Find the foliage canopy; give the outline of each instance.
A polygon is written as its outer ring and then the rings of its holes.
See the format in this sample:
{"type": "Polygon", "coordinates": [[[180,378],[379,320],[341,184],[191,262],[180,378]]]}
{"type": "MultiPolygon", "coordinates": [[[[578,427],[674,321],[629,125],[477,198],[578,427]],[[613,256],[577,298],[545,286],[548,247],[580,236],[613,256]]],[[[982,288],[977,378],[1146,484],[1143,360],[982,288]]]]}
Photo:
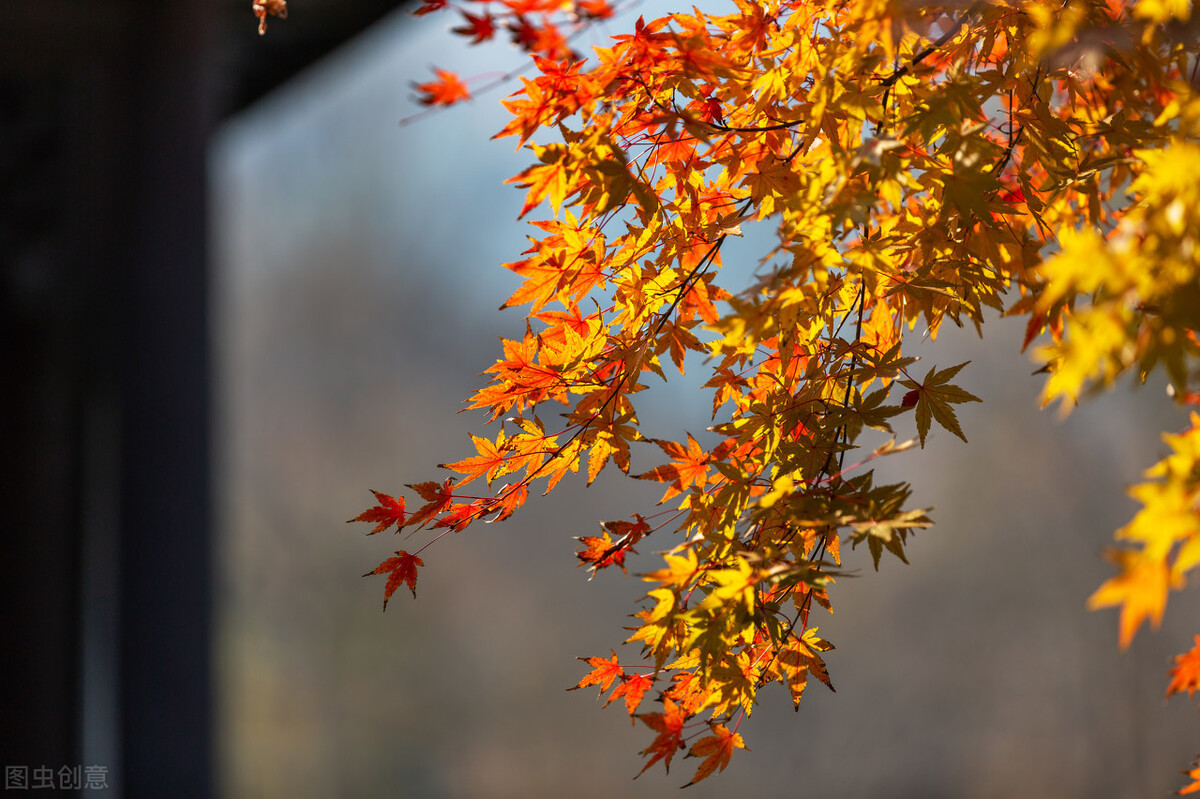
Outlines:
{"type": "MultiPolygon", "coordinates": [[[[681,13],[637,24],[585,58],[571,49],[573,34],[616,12],[606,0],[481,0],[462,7],[427,0],[416,14],[458,11],[461,34],[477,44],[505,33],[532,57],[533,77],[504,102],[512,119],[499,133],[529,150],[534,163],[511,180],[527,193],[521,217],[537,211],[530,248],[507,267],[524,280],[502,307],[527,306],[524,336],[510,340],[467,406],[487,412],[496,432],[473,439],[475,454],[445,465],[455,476],[410,486],[420,504],[377,492],[378,503],[351,521],[436,532],[418,551],[398,551],[369,574],[388,574],[384,603],[403,584],[415,594],[420,555],[445,533],[513,516],[536,486],[548,492],[571,472],[631,471],[631,446],[655,447],[662,465],[630,477],[662,483],[661,511],[605,522],[601,535],[582,537],[577,556],[592,574],[625,561],[649,535],[664,552],[662,565],[642,575],[649,587],[628,642],[641,644],[641,663],[592,656],[578,687],[598,686],[653,732],[645,769],[684,750],[702,760],[689,785],[723,769],[743,742],[738,730],[764,684],[781,682],[798,705],[811,678],[833,688],[821,655],[832,647],[809,622],[813,603],[829,608],[844,544],[905,561],[911,532],[932,524],[926,510],[911,507],[908,484],[875,484],[874,461],[923,444],[934,423],[967,440],[953,406],[979,399],[957,384],[966,363],[918,370],[904,348],[905,334],[935,337],[945,320],[983,330],[986,309],[1028,318],[1025,344],[1046,374],[1041,400],[1064,410],[1128,375],[1141,382],[1159,368],[1179,404],[1194,406],[1187,429],[1163,437],[1171,452],[1130,491],[1142,508],[1116,535],[1115,574],[1091,595],[1090,607],[1119,607],[1119,645],[1126,648],[1143,623],[1160,624],[1169,595],[1200,562],[1200,25],[1189,0],[1002,0],[933,4],[888,0],[734,0],[729,14],[681,13]],[[659,438],[638,423],[637,393],[682,370],[689,351],[706,355],[715,444],[659,438]],[[771,228],[774,240],[749,286],[723,282],[721,247],[751,223],[771,228]],[[913,413],[919,440],[866,446],[864,430],[892,436],[892,420],[913,413]],[[642,711],[646,696],[661,700],[660,712],[642,711]]],[[[435,80],[416,86],[426,106],[448,105],[471,97],[467,82],[440,68],[435,80]]],[[[1194,649],[1177,657],[1166,693],[1194,692],[1200,684],[1200,635],[1194,649]]],[[[287,13],[284,0],[258,0],[258,18],[287,13]]],[[[1200,791],[1198,766],[1182,792],[1200,791]]]]}

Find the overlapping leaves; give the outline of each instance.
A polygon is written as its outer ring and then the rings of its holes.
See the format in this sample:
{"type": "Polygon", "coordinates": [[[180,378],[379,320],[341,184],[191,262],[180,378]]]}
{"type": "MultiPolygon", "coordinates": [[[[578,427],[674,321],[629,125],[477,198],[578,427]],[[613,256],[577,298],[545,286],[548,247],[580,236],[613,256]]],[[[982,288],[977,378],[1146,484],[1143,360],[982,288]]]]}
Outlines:
{"type": "MultiPolygon", "coordinates": [[[[884,552],[903,560],[910,533],[931,524],[925,510],[908,507],[909,486],[875,484],[873,461],[909,448],[893,442],[893,425],[912,424],[923,447],[934,422],[966,441],[954,405],[979,399],[954,383],[964,365],[913,374],[905,333],[936,334],[946,320],[982,329],[987,310],[1029,316],[1026,339],[1048,372],[1043,399],[1069,404],[1131,372],[1142,379],[1162,365],[1180,402],[1200,404],[1196,383],[1200,308],[1200,100],[1197,95],[1197,23],[1190,4],[1157,0],[916,5],[877,0],[737,0],[729,14],[682,13],[638,23],[584,60],[568,44],[571,33],[614,10],[604,2],[543,4],[501,1],[473,5],[456,31],[477,43],[505,32],[534,58],[535,74],[505,104],[514,117],[498,135],[515,137],[537,160],[512,180],[526,191],[522,217],[546,209],[522,258],[506,266],[524,280],[504,306],[529,306],[524,335],[510,340],[469,404],[501,427],[494,436],[472,437],[476,453],[446,465],[457,477],[412,486],[423,502],[413,513],[386,494],[357,521],[446,533],[515,514],[536,482],[551,491],[567,474],[585,470],[589,483],[611,464],[629,474],[636,456],[652,459],[635,477],[663,483],[662,511],[604,523],[603,535],[582,537],[578,558],[592,572],[619,565],[650,535],[665,563],[643,575],[649,587],[628,643],[642,648],[632,659],[594,658],[578,687],[597,685],[653,731],[646,769],[682,750],[702,760],[692,783],[723,769],[743,742],[737,729],[766,683],[781,682],[798,705],[810,674],[832,688],[822,654],[831,648],[809,623],[813,602],[829,608],[844,542],[866,543],[877,568],[884,552]],[[713,415],[707,436],[642,430],[634,402],[638,391],[683,369],[691,352],[707,355],[713,415]],[[756,224],[773,237],[750,284],[728,285],[721,273],[724,243],[756,224]],[[649,695],[661,701],[661,711],[638,712],[649,695]]],[[[1200,561],[1200,451],[1195,416],[1187,433],[1166,439],[1173,452],[1133,492],[1144,508],[1119,535],[1118,574],[1092,596],[1093,606],[1120,605],[1122,647],[1144,621],[1159,622],[1169,594],[1200,561]]],[[[402,583],[415,591],[417,555],[400,552],[371,573],[388,574],[387,597],[402,583]]],[[[444,104],[467,96],[466,82],[440,71],[437,81],[417,86],[425,104],[444,104]]],[[[1192,660],[1176,669],[1173,689],[1192,689],[1192,660]]],[[[443,0],[428,0],[418,14],[451,7],[443,0]]]]}

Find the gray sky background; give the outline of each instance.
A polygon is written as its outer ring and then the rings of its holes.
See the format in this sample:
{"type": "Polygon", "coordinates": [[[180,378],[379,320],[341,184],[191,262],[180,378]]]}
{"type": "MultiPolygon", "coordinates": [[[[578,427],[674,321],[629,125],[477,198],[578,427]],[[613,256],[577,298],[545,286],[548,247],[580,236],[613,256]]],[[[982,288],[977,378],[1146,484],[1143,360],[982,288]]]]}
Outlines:
{"type": "MultiPolygon", "coordinates": [[[[658,489],[607,475],[586,491],[579,480],[530,505],[512,521],[446,538],[427,551],[415,602],[402,588],[382,614],[383,577],[359,577],[397,549],[425,541],[376,536],[344,521],[372,503],[368,488],[397,493],[403,484],[438,478],[434,464],[472,454],[466,431],[481,433],[480,417],[455,412],[499,350],[497,336],[521,334],[522,312],[495,310],[520,282],[501,265],[526,248],[520,191],[502,183],[529,163],[512,140],[488,140],[505,122],[499,91],[401,128],[397,121],[415,111],[409,82],[429,80],[433,64],[468,75],[507,70],[521,58],[508,47],[470,48],[443,32],[451,17],[394,17],[226,126],[211,150],[219,393],[221,763],[224,792],[229,797],[675,797],[697,762],[678,759],[669,777],[656,767],[633,782],[653,733],[614,705],[602,710],[590,691],[565,692],[588,670],[575,657],[608,654],[644,589],[638,578],[605,573],[590,583],[575,565],[573,536],[593,534],[599,522],[652,508],[658,489]]],[[[875,575],[865,551],[848,559],[863,575],[834,587],[835,616],[813,616],[838,649],[827,658],[837,694],[812,686],[796,714],[777,685],[741,729],[752,752],[738,752],[727,772],[687,790],[690,797],[820,794],[841,797],[1141,797],[1168,794],[1197,750],[1198,715],[1184,699],[1161,703],[1170,654],[1187,649],[1199,615],[1196,590],[1174,594],[1161,633],[1141,633],[1129,654],[1117,654],[1115,612],[1086,613],[1084,600],[1110,572],[1099,553],[1134,510],[1123,489],[1164,452],[1157,432],[1183,424],[1157,384],[1108,396],[1063,421],[1036,408],[1040,381],[1018,351],[1023,325],[996,321],[985,344],[968,331],[950,331],[920,351],[931,366],[971,361],[960,382],[985,401],[960,410],[969,446],[943,431],[923,450],[885,461],[879,477],[912,481],[916,505],[935,506],[936,526],[911,542],[909,567],[889,559],[875,575]]],[[[711,401],[691,375],[682,385],[649,391],[639,407],[644,425],[663,437],[704,430],[711,401]]],[[[733,269],[754,266],[754,234],[722,254],[733,269]]],[[[651,570],[665,540],[648,540],[631,572],[651,570]]]]}

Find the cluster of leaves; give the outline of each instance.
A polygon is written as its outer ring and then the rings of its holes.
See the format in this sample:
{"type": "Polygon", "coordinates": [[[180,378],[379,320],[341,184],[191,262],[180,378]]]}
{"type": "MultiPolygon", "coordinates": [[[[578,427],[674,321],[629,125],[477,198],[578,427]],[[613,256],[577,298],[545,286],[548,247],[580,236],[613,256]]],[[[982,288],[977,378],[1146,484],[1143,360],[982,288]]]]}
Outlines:
{"type": "MultiPolygon", "coordinates": [[[[515,136],[535,162],[511,180],[527,193],[521,216],[547,208],[520,260],[504,265],[524,280],[502,307],[529,306],[524,335],[510,341],[469,404],[498,426],[494,436],[472,437],[476,454],[445,466],[456,476],[411,486],[423,503],[409,514],[403,498],[384,495],[356,521],[437,532],[417,553],[399,551],[370,574],[388,574],[384,603],[402,583],[414,592],[420,553],[445,533],[514,515],[536,484],[548,493],[568,474],[584,471],[589,484],[609,465],[629,474],[634,446],[666,457],[658,467],[631,477],[663,483],[662,511],[603,523],[602,535],[583,537],[577,557],[592,573],[624,562],[637,543],[653,535],[665,565],[642,575],[649,588],[628,642],[641,645],[640,663],[594,657],[578,687],[597,685],[655,732],[646,768],[682,750],[703,759],[692,783],[724,767],[743,742],[737,730],[765,684],[782,682],[797,705],[811,676],[832,688],[821,654],[832,648],[808,622],[813,602],[828,608],[844,545],[865,544],[877,569],[885,552],[903,561],[911,532],[932,524],[925,510],[909,507],[908,484],[876,485],[873,462],[917,445],[894,440],[892,423],[911,412],[922,447],[934,422],[966,440],[952,406],[978,399],[953,383],[965,364],[917,372],[902,347],[906,332],[935,337],[946,319],[982,330],[986,309],[1029,317],[1025,341],[1048,374],[1042,398],[1064,408],[1131,373],[1141,381],[1161,365],[1179,402],[1200,406],[1200,82],[1197,78],[1200,31],[1189,0],[981,0],[969,6],[886,0],[734,0],[731,14],[682,13],[637,24],[584,60],[565,44],[578,28],[613,13],[604,1],[495,0],[474,5],[457,31],[477,44],[507,29],[538,72],[504,103],[513,116],[498,136],[515,136]],[[688,352],[706,355],[713,422],[707,442],[653,438],[641,429],[635,401],[647,384],[683,372],[688,352]],[[721,285],[722,247],[750,223],[770,228],[773,239],[750,285],[721,285]],[[662,712],[639,712],[646,696],[658,697],[662,712]],[[867,429],[884,434],[868,446],[867,429]]],[[[1144,507],[1118,534],[1117,574],[1094,594],[1092,606],[1119,605],[1122,648],[1146,618],[1158,624],[1169,594],[1200,561],[1200,414],[1183,434],[1166,436],[1171,452],[1132,493],[1144,507]]],[[[426,104],[450,104],[470,95],[457,75],[439,70],[439,81],[419,86],[426,104]]],[[[1179,658],[1169,692],[1196,690],[1200,652],[1179,658]]],[[[419,14],[450,8],[444,0],[426,0],[419,14]]]]}
{"type": "MultiPolygon", "coordinates": [[[[570,46],[570,40],[594,23],[613,18],[618,11],[606,0],[473,0],[465,7],[451,5],[449,0],[423,0],[421,7],[413,13],[418,16],[438,12],[457,11],[462,23],[451,31],[468,39],[471,44],[479,44],[496,39],[498,35],[507,34],[513,44],[534,58],[570,64],[578,61],[581,56],[570,46]]],[[[455,73],[435,68],[436,80],[416,85],[422,105],[434,106],[454,104],[471,96],[466,84],[455,73]]],[[[506,75],[499,79],[500,84],[511,78],[506,75]]]]}

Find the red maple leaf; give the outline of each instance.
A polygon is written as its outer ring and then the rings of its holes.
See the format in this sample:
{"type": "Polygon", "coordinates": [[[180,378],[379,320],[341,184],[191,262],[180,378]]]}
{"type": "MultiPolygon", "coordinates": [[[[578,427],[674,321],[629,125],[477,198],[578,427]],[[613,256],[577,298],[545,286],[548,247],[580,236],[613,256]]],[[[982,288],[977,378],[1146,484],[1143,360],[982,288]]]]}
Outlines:
{"type": "Polygon", "coordinates": [[[496,28],[493,19],[490,14],[478,16],[462,11],[466,23],[462,26],[450,29],[455,33],[465,36],[471,37],[471,44],[477,44],[494,37],[496,28]]]}
{"type": "Polygon", "coordinates": [[[376,491],[372,490],[379,504],[351,519],[346,523],[359,522],[376,523],[376,526],[368,533],[372,535],[382,531],[394,524],[397,526],[397,531],[405,525],[405,502],[403,497],[398,498],[376,491]]]}
{"type": "Polygon", "coordinates": [[[1014,188],[1005,190],[1000,193],[999,199],[1004,202],[1013,204],[1023,202],[1026,200],[1023,190],[1020,186],[1014,188]]]}
{"type": "Polygon", "coordinates": [[[470,99],[471,95],[465,84],[458,77],[455,73],[440,69],[433,68],[438,80],[420,84],[414,84],[416,89],[423,94],[418,101],[423,105],[451,105],[461,100],[470,99]]]}
{"type": "Polygon", "coordinates": [[[412,13],[415,15],[420,16],[446,8],[448,4],[448,0],[424,0],[423,5],[412,13]]]}
{"type": "Polygon", "coordinates": [[[688,716],[670,698],[664,698],[664,712],[640,714],[638,716],[646,725],[658,732],[657,739],[641,753],[653,756],[643,767],[638,776],[660,760],[664,760],[664,765],[668,773],[671,760],[677,751],[684,746],[682,742],[682,732],[688,716]]]}
{"type": "Polygon", "coordinates": [[[396,551],[396,557],[388,558],[373,570],[362,576],[368,576],[380,574],[390,574],[386,585],[383,606],[385,611],[389,599],[402,583],[407,584],[415,599],[415,589],[417,577],[417,567],[425,565],[419,557],[403,551],[396,551]]]}

